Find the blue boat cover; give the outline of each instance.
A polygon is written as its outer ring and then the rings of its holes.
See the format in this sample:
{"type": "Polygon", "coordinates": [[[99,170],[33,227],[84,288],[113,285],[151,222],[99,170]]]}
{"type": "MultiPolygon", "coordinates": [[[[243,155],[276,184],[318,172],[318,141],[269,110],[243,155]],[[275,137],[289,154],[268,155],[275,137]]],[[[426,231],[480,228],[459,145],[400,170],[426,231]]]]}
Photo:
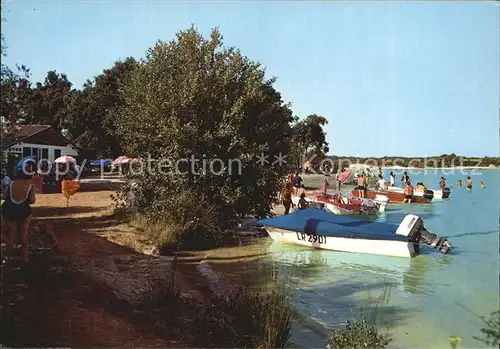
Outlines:
{"type": "Polygon", "coordinates": [[[380,240],[409,241],[407,237],[395,234],[398,226],[391,224],[361,220],[346,216],[338,215],[326,211],[315,209],[306,209],[304,210],[298,210],[290,214],[261,220],[257,222],[258,225],[292,231],[336,237],[361,238],[365,239],[380,240]]]}

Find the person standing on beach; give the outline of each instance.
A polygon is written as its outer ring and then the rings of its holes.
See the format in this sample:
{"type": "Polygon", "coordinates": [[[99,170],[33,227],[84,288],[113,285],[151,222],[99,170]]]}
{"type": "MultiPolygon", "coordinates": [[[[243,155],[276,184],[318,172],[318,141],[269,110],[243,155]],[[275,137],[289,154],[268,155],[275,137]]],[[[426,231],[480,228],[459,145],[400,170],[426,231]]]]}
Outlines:
{"type": "Polygon", "coordinates": [[[295,194],[296,195],[303,182],[302,178],[300,177],[299,172],[296,172],[296,173],[293,179],[293,183],[295,194]]]}
{"type": "Polygon", "coordinates": [[[468,190],[472,190],[472,180],[470,176],[467,176],[467,188],[468,190]]]}
{"type": "Polygon", "coordinates": [[[7,242],[7,248],[10,253],[13,244],[17,239],[17,235],[20,230],[23,243],[24,261],[28,262],[29,259],[28,254],[29,241],[28,240],[28,231],[32,216],[31,211],[31,205],[35,203],[35,190],[32,183],[32,176],[23,170],[24,171],[19,171],[14,179],[5,189],[4,195],[5,201],[1,207],[1,213],[8,226],[10,237],[7,242]]]}
{"type": "Polygon", "coordinates": [[[326,195],[327,194],[328,186],[329,186],[328,175],[327,173],[324,173],[322,183],[321,189],[321,193],[322,195],[326,195]]]}
{"type": "Polygon", "coordinates": [[[440,188],[442,189],[446,187],[446,181],[444,177],[441,177],[441,179],[439,183],[440,188]]]}
{"type": "Polygon", "coordinates": [[[365,198],[366,184],[366,176],[363,172],[358,178],[358,185],[356,188],[359,192],[360,199],[361,198],[365,198]]]}
{"type": "Polygon", "coordinates": [[[292,185],[289,183],[288,182],[285,188],[281,194],[282,203],[283,203],[285,210],[285,215],[289,214],[291,206],[292,206],[292,185]]]}
{"type": "Polygon", "coordinates": [[[395,184],[395,176],[394,172],[391,171],[390,176],[390,186],[394,186],[395,184]]]}

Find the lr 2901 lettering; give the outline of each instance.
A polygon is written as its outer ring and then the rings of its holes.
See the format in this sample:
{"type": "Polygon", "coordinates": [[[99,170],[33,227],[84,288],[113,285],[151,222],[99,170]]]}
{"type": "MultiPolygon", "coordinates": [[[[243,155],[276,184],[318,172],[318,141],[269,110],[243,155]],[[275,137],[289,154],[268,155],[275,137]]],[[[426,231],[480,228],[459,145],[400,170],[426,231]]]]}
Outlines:
{"type": "Polygon", "coordinates": [[[297,238],[300,241],[305,241],[313,243],[325,244],[326,242],[326,236],[319,235],[313,234],[309,234],[296,232],[297,238]]]}

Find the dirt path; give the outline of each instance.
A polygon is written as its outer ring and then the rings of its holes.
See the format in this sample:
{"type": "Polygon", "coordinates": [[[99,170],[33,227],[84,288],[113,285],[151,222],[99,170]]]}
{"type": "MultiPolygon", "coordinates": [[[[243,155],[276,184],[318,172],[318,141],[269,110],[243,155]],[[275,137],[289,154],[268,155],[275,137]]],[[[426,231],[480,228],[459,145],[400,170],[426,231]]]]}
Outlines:
{"type": "MultiPolygon", "coordinates": [[[[33,208],[33,213],[39,220],[52,222],[60,243],[60,251],[49,256],[34,256],[26,266],[18,259],[9,260],[2,268],[2,318],[3,344],[11,346],[68,346],[181,347],[189,345],[188,336],[182,330],[187,326],[185,316],[180,311],[178,319],[173,318],[171,324],[160,324],[155,321],[155,317],[138,312],[138,306],[150,290],[151,281],[167,277],[172,265],[172,258],[147,255],[152,249],[151,243],[142,239],[133,228],[116,220],[112,214],[110,192],[80,192],[72,198],[69,207],[65,207],[65,199],[59,194],[48,194],[38,195],[36,204],[33,208]]],[[[184,298],[203,299],[203,295],[211,290],[196,269],[200,257],[186,255],[177,265],[176,280],[184,298]]]]}

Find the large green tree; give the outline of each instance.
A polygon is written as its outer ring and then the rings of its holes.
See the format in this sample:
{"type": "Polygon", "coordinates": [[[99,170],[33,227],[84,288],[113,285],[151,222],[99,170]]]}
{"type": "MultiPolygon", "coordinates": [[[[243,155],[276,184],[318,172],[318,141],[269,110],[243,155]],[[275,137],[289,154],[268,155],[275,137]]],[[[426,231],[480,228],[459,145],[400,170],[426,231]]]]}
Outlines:
{"type": "Polygon", "coordinates": [[[301,166],[304,160],[311,158],[315,159],[316,162],[324,157],[329,150],[327,141],[326,140],[326,134],[323,128],[329,122],[325,117],[313,114],[295,122],[293,126],[293,154],[297,165],[301,166]]]}
{"type": "Polygon", "coordinates": [[[112,68],[105,70],[92,81],[87,81],[82,90],[73,92],[70,101],[70,111],[66,126],[70,133],[71,138],[79,145],[84,153],[90,157],[107,158],[114,158],[123,154],[120,142],[120,136],[116,130],[116,121],[118,110],[124,103],[123,91],[131,73],[140,66],[134,58],[128,58],[123,61],[116,62],[112,68]]]}
{"type": "Polygon", "coordinates": [[[137,207],[144,213],[161,217],[159,213],[168,214],[168,208],[177,193],[187,190],[206,199],[208,204],[215,208],[222,226],[226,226],[236,217],[252,212],[262,216],[269,213],[285,172],[285,166],[258,163],[259,155],[265,154],[270,162],[275,161],[275,156],[288,154],[290,148],[292,113],[273,86],[274,80],[266,78],[262,67],[241,54],[237,49],[223,47],[221,35],[217,29],[213,30],[209,38],[202,37],[195,28],[177,33],[176,40],[169,42],[159,42],[149,50],[141,68],[135,71],[130,82],[125,88],[125,102],[118,125],[123,144],[129,155],[146,157],[148,153],[153,158],[175,161],[193,156],[198,162],[184,174],[168,172],[147,171],[144,175],[136,177],[143,194],[137,207]],[[207,164],[203,172],[203,158],[206,164],[215,159],[220,159],[213,174],[207,164]],[[238,173],[239,164],[235,160],[240,161],[242,172],[238,173]]]}

